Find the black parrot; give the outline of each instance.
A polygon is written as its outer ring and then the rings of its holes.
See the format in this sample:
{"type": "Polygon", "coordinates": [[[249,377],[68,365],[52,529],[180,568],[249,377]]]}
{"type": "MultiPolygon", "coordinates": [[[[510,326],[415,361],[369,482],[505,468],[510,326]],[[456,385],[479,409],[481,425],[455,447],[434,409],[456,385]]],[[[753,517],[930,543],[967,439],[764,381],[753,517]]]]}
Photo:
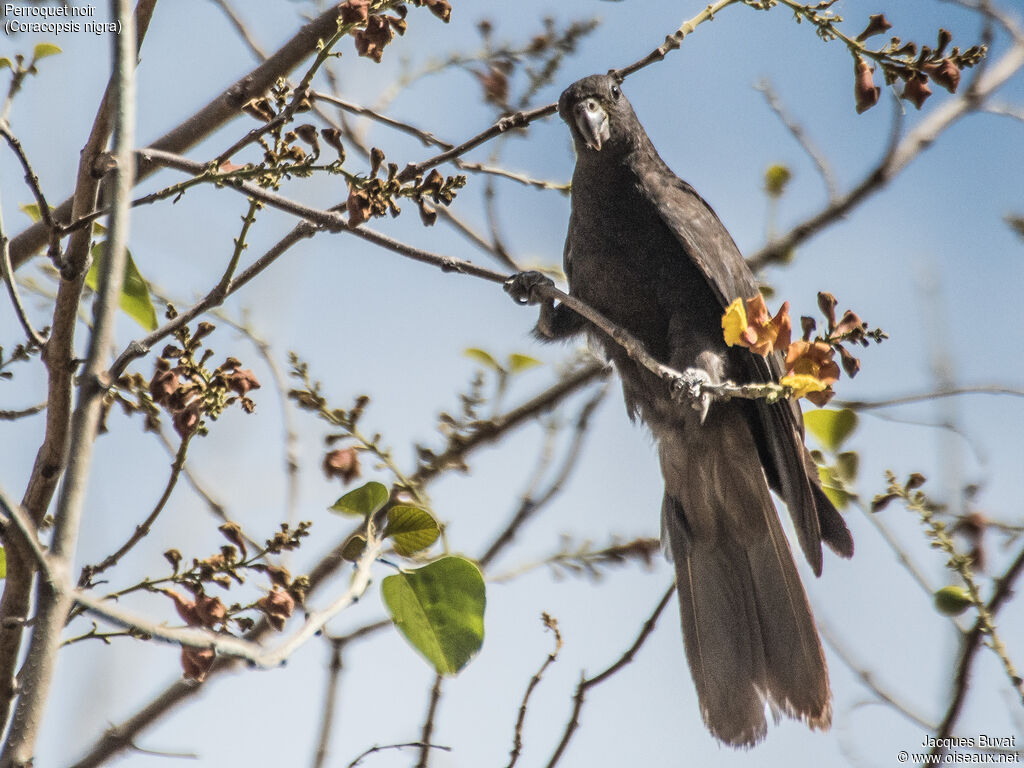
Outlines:
{"type": "MultiPolygon", "coordinates": [[[[853,541],[844,521],[823,492],[804,442],[801,411],[795,401],[736,400],[706,404],[702,411],[673,399],[664,381],[631,360],[617,344],[568,307],[543,301],[535,334],[544,339],[565,338],[587,330],[599,341],[620,372],[628,414],[642,418],[656,437],[665,487],[662,508],[662,540],[675,565],[685,647],[704,721],[714,737],[732,746],[752,746],[766,735],[765,707],[825,730],[831,723],[831,696],[825,660],[812,614],[769,491],[777,491],[789,509],[801,547],[816,576],[822,571],[822,541],[844,558],[853,555],[853,541]]],[[[724,342],[720,318],[731,300],[756,296],[758,287],[736,244],[709,205],[662,161],[613,75],[592,75],[573,84],[559,97],[559,114],[570,128],[578,157],[572,181],[572,209],[563,259],[571,293],[638,338],[655,358],[698,381],[776,382],[785,370],[779,352],[766,358],[724,342]]],[[[549,278],[529,271],[510,280],[507,289],[519,302],[535,301],[532,289],[549,278]]]]}

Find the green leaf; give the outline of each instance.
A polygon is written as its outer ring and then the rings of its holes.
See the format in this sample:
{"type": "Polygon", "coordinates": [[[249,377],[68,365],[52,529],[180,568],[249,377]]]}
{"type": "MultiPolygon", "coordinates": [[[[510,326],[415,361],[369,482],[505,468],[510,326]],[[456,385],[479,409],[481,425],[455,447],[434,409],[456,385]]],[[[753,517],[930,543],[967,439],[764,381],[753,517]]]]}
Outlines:
{"type": "Polygon", "coordinates": [[[468,348],[464,350],[464,355],[472,359],[493,370],[503,370],[501,365],[487,352],[478,348],[468,348]]]}
{"type": "MultiPolygon", "coordinates": [[[[130,253],[128,251],[119,303],[121,309],[147,331],[151,331],[157,329],[157,317],[146,282],[139,271],[130,253]]],[[[105,241],[94,245],[91,251],[93,261],[86,279],[86,283],[93,291],[98,290],[99,275],[105,250],[105,241]]]]}
{"type": "Polygon", "coordinates": [[[826,495],[837,509],[841,510],[848,506],[850,502],[856,495],[847,490],[836,468],[831,466],[818,466],[817,469],[822,488],[826,495]]]}
{"type": "Polygon", "coordinates": [[[38,204],[34,203],[19,204],[19,209],[27,215],[29,216],[33,223],[37,223],[41,221],[41,216],[38,204]]]}
{"type": "Polygon", "coordinates": [[[778,198],[784,194],[786,187],[792,176],[790,169],[786,165],[776,164],[769,167],[765,173],[765,190],[769,197],[778,198]]]}
{"type": "Polygon", "coordinates": [[[36,44],[33,50],[33,61],[37,61],[46,57],[62,53],[62,49],[58,46],[52,43],[41,42],[41,43],[36,44]]]}
{"type": "Polygon", "coordinates": [[[838,477],[845,483],[851,483],[855,481],[857,477],[859,469],[859,457],[858,453],[850,451],[841,453],[836,456],[835,470],[838,477]]]}
{"type": "Polygon", "coordinates": [[[366,546],[366,537],[360,534],[356,533],[350,536],[344,544],[341,555],[344,560],[355,563],[362,556],[366,546]]]}
{"type": "Polygon", "coordinates": [[[510,372],[514,374],[535,367],[542,365],[542,362],[532,357],[517,353],[509,354],[508,363],[510,372]]]}
{"type": "Polygon", "coordinates": [[[390,496],[387,487],[378,482],[372,481],[347,493],[338,499],[329,509],[338,513],[363,517],[375,514],[386,504],[390,496]]]}
{"type": "Polygon", "coordinates": [[[392,538],[395,551],[402,556],[407,556],[430,547],[439,538],[440,530],[438,524],[428,512],[418,507],[397,505],[388,511],[388,519],[383,536],[392,538]]]}
{"type": "Polygon", "coordinates": [[[949,616],[960,615],[973,604],[969,593],[963,586],[949,585],[936,591],[934,595],[935,606],[939,612],[949,616]]]}
{"type": "Polygon", "coordinates": [[[804,421],[807,428],[827,450],[834,453],[857,427],[858,417],[853,411],[846,409],[818,409],[804,414],[804,421]]]}
{"type": "Polygon", "coordinates": [[[485,585],[479,569],[471,562],[461,557],[449,556],[421,568],[386,577],[381,586],[382,598],[394,624],[405,637],[433,666],[440,675],[454,675],[462,669],[481,648],[484,635],[485,585]]]}
{"type": "Polygon", "coordinates": [[[4,548],[0,545],[0,579],[6,578],[7,572],[7,563],[6,552],[4,548]]]}
{"type": "Polygon", "coordinates": [[[832,486],[823,485],[822,489],[826,495],[836,508],[838,510],[842,510],[846,508],[853,497],[854,496],[844,489],[832,486]]]}

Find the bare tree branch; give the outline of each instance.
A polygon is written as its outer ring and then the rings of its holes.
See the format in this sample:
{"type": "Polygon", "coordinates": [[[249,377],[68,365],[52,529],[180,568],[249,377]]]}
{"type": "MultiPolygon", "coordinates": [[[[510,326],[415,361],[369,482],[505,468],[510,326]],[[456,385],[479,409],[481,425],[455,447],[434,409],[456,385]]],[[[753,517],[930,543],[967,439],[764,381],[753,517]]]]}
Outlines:
{"type": "Polygon", "coordinates": [[[579,719],[587,691],[615,674],[631,662],[639,650],[653,631],[660,616],[668,604],[676,589],[674,581],[661,599],[654,611],[644,623],[636,639],[627,651],[605,670],[593,677],[582,676],[573,699],[573,709],[560,742],[548,763],[546,768],[553,768],[561,759],[579,723],[579,719]]]}
{"type": "Polygon", "coordinates": [[[817,212],[770,242],[747,260],[754,272],[781,257],[825,228],[838,221],[863,200],[882,189],[935,141],[940,134],[962,118],[982,108],[989,97],[1024,66],[1024,40],[1016,40],[1014,44],[959,96],[938,106],[931,112],[889,152],[848,192],[833,200],[817,212]]]}
{"type": "MultiPolygon", "coordinates": [[[[84,268],[63,276],[58,291],[50,333],[44,352],[48,378],[45,434],[37,454],[21,504],[37,527],[41,523],[62,475],[69,446],[73,379],[78,364],[74,357],[74,335],[85,277],[84,268]]],[[[17,688],[14,676],[20,653],[22,632],[18,623],[27,619],[35,574],[33,564],[16,545],[7,549],[8,569],[0,602],[0,620],[10,624],[10,628],[0,634],[0,722],[7,723],[17,688]]],[[[104,149],[110,134],[113,117],[114,92],[118,79],[112,74],[81,155],[73,201],[66,203],[65,216],[81,217],[95,208],[99,183],[92,173],[94,160],[104,149]]],[[[90,235],[85,231],[71,237],[63,263],[84,266],[88,258],[90,235]]],[[[139,0],[135,13],[133,38],[140,49],[157,0],[139,0]]],[[[46,241],[49,234],[45,224],[30,228],[39,241],[23,252],[25,259],[46,241]]],[[[21,263],[13,247],[27,232],[12,241],[12,258],[15,265],[21,263]]],[[[53,217],[59,221],[62,215],[56,212],[53,217]]]]}
{"type": "Polygon", "coordinates": [[[384,750],[391,749],[418,748],[422,750],[427,749],[438,749],[443,751],[450,752],[451,748],[447,746],[432,744],[421,742],[411,742],[405,743],[371,747],[356,757],[353,761],[348,764],[348,768],[354,768],[360,764],[364,758],[370,755],[384,750]]]}
{"type": "MultiPolygon", "coordinates": [[[[479,437],[458,448],[453,446],[441,456],[447,455],[445,466],[454,465],[457,453],[459,462],[474,449],[490,444],[526,421],[549,409],[599,376],[608,374],[606,367],[597,363],[565,378],[527,402],[490,421],[479,437]]],[[[201,689],[201,684],[179,679],[134,715],[121,724],[108,730],[73,768],[94,768],[128,747],[133,737],[154,723],[201,689]]],[[[348,562],[343,558],[346,536],[309,571],[310,595],[314,592],[348,562]]],[[[366,637],[393,625],[388,619],[371,623],[335,640],[347,642],[366,637]]],[[[207,679],[238,667],[241,658],[218,657],[207,675],[207,679]]],[[[421,470],[411,476],[410,481],[418,485],[426,484],[444,470],[439,464],[428,471],[421,470]]],[[[270,631],[270,625],[264,619],[248,634],[243,642],[256,643],[270,631]]]]}
{"type": "Polygon", "coordinates": [[[1007,386],[991,385],[947,388],[931,391],[870,401],[852,400],[834,400],[834,404],[840,407],[863,411],[898,406],[950,397],[979,394],[1004,395],[1015,397],[1024,397],[1024,390],[1007,386]]]}
{"type": "MultiPolygon", "coordinates": [[[[303,27],[268,59],[240,78],[197,112],[184,120],[151,145],[155,149],[179,154],[194,146],[231,120],[241,115],[241,106],[252,98],[263,95],[279,78],[288,74],[314,51],[318,40],[329,38],[336,31],[337,7],[333,6],[303,27]]],[[[34,252],[46,242],[47,231],[44,224],[40,223],[27,229],[11,241],[12,259],[16,269],[28,260],[34,252]]],[[[54,218],[58,221],[75,220],[93,209],[72,212],[71,199],[56,207],[54,218]]],[[[141,182],[159,167],[142,160],[136,170],[136,181],[141,182]]],[[[155,5],[155,0],[141,0],[140,7],[155,5]]],[[[144,29],[140,16],[139,28],[144,29]]]]}
{"type": "Polygon", "coordinates": [[[557,621],[546,613],[543,613],[542,618],[545,627],[553,632],[555,640],[555,647],[547,656],[539,669],[531,678],[528,684],[521,703],[514,730],[513,739],[513,747],[510,754],[510,761],[507,768],[514,768],[521,754],[523,745],[522,734],[530,697],[536,687],[540,682],[544,673],[549,666],[556,661],[563,644],[557,621]]]}
{"type": "Polygon", "coordinates": [[[420,753],[416,768],[427,768],[429,761],[430,750],[435,718],[442,692],[443,677],[439,672],[435,677],[430,695],[426,717],[422,727],[420,753]]]}
{"type": "Polygon", "coordinates": [[[754,86],[764,97],[770,109],[779,119],[813,162],[826,187],[829,201],[833,201],[839,197],[839,187],[830,164],[825,156],[809,137],[801,124],[789,114],[769,80],[762,80],[754,86]]]}
{"type": "MultiPolygon", "coordinates": [[[[941,761],[948,749],[948,740],[962,711],[967,695],[973,662],[986,636],[983,617],[979,616],[970,632],[964,637],[959,659],[955,670],[953,682],[953,692],[947,709],[936,731],[937,744],[931,751],[935,762],[941,761]]],[[[1012,592],[1014,583],[1024,570],[1024,550],[1021,550],[1003,574],[995,582],[995,590],[986,605],[988,615],[993,619],[1012,592]]]]}
{"type": "Polygon", "coordinates": [[[30,347],[41,348],[45,343],[45,338],[34,329],[21,300],[10,257],[9,240],[4,229],[2,207],[0,207],[0,276],[6,283],[9,296],[19,322],[27,338],[30,347]]]}
{"type": "Polygon", "coordinates": [[[93,330],[77,403],[71,419],[68,463],[54,519],[51,555],[56,584],[39,579],[36,616],[25,665],[18,681],[22,687],[0,761],[7,768],[18,768],[31,765],[61,641],[61,633],[72,605],[69,578],[77,543],[95,439],[98,432],[105,382],[100,378],[112,340],[127,258],[130,191],[134,182],[135,71],[137,55],[135,20],[128,0],[111,0],[111,15],[117,19],[122,31],[114,39],[113,110],[114,210],[110,218],[104,258],[100,272],[98,298],[94,306],[93,330]]]}
{"type": "Polygon", "coordinates": [[[93,578],[116,564],[149,533],[157,518],[163,510],[173,491],[184,467],[188,447],[193,433],[189,433],[180,443],[172,463],[171,472],[159,499],[153,509],[123,544],[116,550],[97,564],[84,566],[77,583],[80,588],[87,588],[91,586],[93,578]]]}
{"type": "MultiPolygon", "coordinates": [[[[41,221],[48,228],[50,236],[49,256],[55,267],[60,267],[60,240],[56,223],[41,188],[39,179],[34,171],[20,142],[9,129],[5,121],[0,121],[0,132],[18,158],[23,168],[26,182],[35,199],[41,221]]],[[[9,253],[5,257],[8,261],[6,268],[10,273],[9,253]]],[[[5,272],[4,279],[11,282],[12,278],[5,272]]]]}
{"type": "Polygon", "coordinates": [[[312,768],[323,768],[328,755],[339,686],[340,675],[343,667],[342,660],[342,652],[345,642],[331,641],[331,654],[328,666],[328,676],[325,682],[324,704],[321,708],[321,724],[312,768]]]}

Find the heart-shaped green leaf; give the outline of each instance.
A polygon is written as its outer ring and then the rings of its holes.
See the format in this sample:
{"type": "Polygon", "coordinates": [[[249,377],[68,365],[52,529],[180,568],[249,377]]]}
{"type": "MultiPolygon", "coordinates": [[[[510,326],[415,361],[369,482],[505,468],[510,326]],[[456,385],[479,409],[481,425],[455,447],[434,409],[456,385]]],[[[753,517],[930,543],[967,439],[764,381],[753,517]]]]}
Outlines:
{"type": "Polygon", "coordinates": [[[406,638],[433,666],[440,675],[453,675],[460,671],[481,648],[484,635],[485,585],[479,569],[471,562],[461,557],[449,556],[421,568],[386,577],[381,586],[382,598],[394,624],[406,638]]]}
{"type": "Polygon", "coordinates": [[[858,421],[858,417],[853,411],[846,409],[818,409],[804,414],[804,421],[807,428],[821,443],[830,452],[836,452],[842,444],[856,428],[858,421]]]}

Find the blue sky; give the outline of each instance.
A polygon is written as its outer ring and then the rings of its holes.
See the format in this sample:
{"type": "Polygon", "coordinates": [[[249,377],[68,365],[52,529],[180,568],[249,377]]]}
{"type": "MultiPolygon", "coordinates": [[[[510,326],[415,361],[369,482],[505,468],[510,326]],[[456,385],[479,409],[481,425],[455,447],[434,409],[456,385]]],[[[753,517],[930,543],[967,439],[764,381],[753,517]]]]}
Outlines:
{"type": "MultiPolygon", "coordinates": [[[[1024,125],[1004,117],[980,114],[953,127],[889,187],[799,249],[794,264],[762,275],[798,314],[813,314],[815,292],[828,289],[892,339],[863,353],[861,375],[839,383],[840,398],[869,400],[933,388],[937,363],[950,366],[955,383],[1022,386],[1024,358],[1019,290],[1024,283],[1020,243],[1001,220],[1009,212],[1024,213],[1024,125]]],[[[336,406],[365,391],[374,397],[367,419],[409,464],[414,441],[435,442],[434,414],[451,407],[474,369],[464,347],[530,354],[550,363],[515,382],[509,403],[546,387],[567,350],[530,341],[534,311],[514,306],[495,284],[442,273],[340,234],[304,242],[226,306],[232,316],[248,313],[283,365],[288,349],[304,357],[336,406]]],[[[855,115],[851,59],[840,43],[824,43],[781,8],[765,13],[735,6],[701,28],[666,60],[629,78],[623,88],[665,160],[707,198],[746,253],[763,245],[768,213],[761,180],[768,165],[783,162],[795,173],[775,223],[782,230],[823,205],[825,189],[809,160],[752,86],[766,77],[825,154],[844,190],[881,154],[896,103],[888,93],[865,115],[855,115]]],[[[552,579],[545,569],[488,591],[487,640],[479,657],[447,687],[435,739],[456,751],[432,757],[434,766],[505,764],[519,698],[551,644],[538,619],[542,610],[558,617],[567,645],[535,695],[525,733],[524,765],[545,762],[561,734],[580,669],[597,672],[627,648],[672,576],[660,561],[648,573],[632,566],[609,572],[601,583],[552,579]]],[[[881,704],[830,651],[836,722],[828,735],[783,722],[752,755],[721,749],[702,729],[672,604],[633,666],[591,693],[565,765],[774,765],[891,764],[898,749],[915,749],[926,732],[881,704]]],[[[851,563],[828,557],[820,581],[802,570],[816,615],[883,683],[929,720],[942,713],[954,662],[955,635],[860,511],[848,511],[858,553],[851,563]]],[[[898,421],[865,414],[849,447],[862,455],[858,489],[866,499],[883,489],[883,470],[924,472],[937,495],[968,481],[982,484],[977,505],[995,518],[1020,523],[1021,400],[976,395],[885,412],[898,421]],[[953,421],[963,436],[921,423],[953,421]]],[[[215,680],[199,699],[139,738],[140,747],[198,752],[202,764],[302,764],[313,752],[328,650],[314,642],[280,670],[215,680]]],[[[558,499],[497,565],[500,571],[554,552],[564,532],[578,542],[657,534],[661,483],[650,438],[625,418],[616,382],[598,412],[579,467],[558,499]]],[[[139,65],[138,140],[155,139],[252,67],[251,56],[212,2],[165,0],[157,9],[139,65]]],[[[111,648],[85,642],[64,651],[36,765],[65,765],[111,722],[118,722],[177,677],[177,652],[166,646],[121,641],[111,648]]],[[[219,353],[240,356],[264,382],[256,416],[228,415],[209,438],[193,443],[189,462],[248,531],[267,535],[285,515],[280,412],[266,368],[246,340],[224,327],[209,342],[219,353]]],[[[109,38],[82,34],[60,37],[64,53],[46,60],[15,103],[11,121],[52,201],[65,198],[107,74],[109,38]]],[[[144,275],[184,302],[213,284],[224,265],[246,201],[228,190],[200,189],[179,201],[136,210],[130,247],[144,275]]],[[[415,740],[433,674],[396,634],[388,631],[347,655],[332,765],[344,765],[369,745],[415,740]]],[[[336,65],[345,98],[370,105],[407,65],[477,44],[476,23],[488,17],[498,39],[522,41],[538,31],[550,4],[526,0],[512,4],[456,2],[450,26],[412,8],[408,33],[386,50],[382,66],[357,58],[348,40],[336,65]]],[[[79,560],[90,563],[125,538],[158,495],[170,459],[152,438],[117,416],[99,442],[79,560]]],[[[524,488],[543,436],[535,425],[473,458],[471,475],[446,478],[429,489],[455,549],[472,555],[501,526],[524,488]]],[[[549,103],[572,80],[637,60],[704,5],[700,2],[579,2],[559,3],[557,21],[598,16],[602,23],[533,103],[549,103]]],[[[494,121],[473,75],[457,69],[423,79],[395,99],[386,112],[458,142],[494,121]]],[[[498,215],[510,251],[525,263],[558,264],[570,205],[565,196],[501,184],[498,215]]],[[[943,25],[963,48],[978,40],[978,22],[961,8],[934,0],[840,1],[835,8],[856,35],[869,14],[883,10],[901,37],[928,43],[943,25]]],[[[202,556],[220,545],[214,523],[190,489],[181,485],[150,539],[123,562],[125,584],[148,573],[165,548],[202,556]]],[[[342,536],[348,523],[323,511],[340,493],[319,471],[321,427],[299,414],[303,467],[299,513],[317,532],[291,568],[298,573],[342,536]]],[[[538,178],[568,180],[574,159],[565,127],[554,117],[507,141],[501,163],[538,178]]],[[[982,652],[959,735],[1011,735],[1015,703],[993,654],[982,652]]],[[[494,266],[487,256],[441,225],[424,231],[413,210],[371,226],[426,248],[494,266]]],[[[259,43],[270,51],[291,36],[311,4],[264,0],[241,9],[259,43]]],[[[0,426],[6,456],[0,484],[20,496],[43,425],[37,418],[0,426]]],[[[893,505],[883,518],[936,587],[950,580],[911,515],[893,505]]],[[[27,193],[13,159],[0,152],[0,188],[7,230],[19,231],[27,193]]],[[[283,192],[324,208],[346,197],[344,186],[334,177],[292,181],[283,192]]],[[[367,123],[368,139],[401,164],[432,154],[407,137],[367,123]]],[[[38,400],[42,376],[24,365],[0,393],[4,409],[38,400]]],[[[257,256],[293,225],[285,215],[268,210],[254,227],[247,255],[257,256]]],[[[480,179],[473,176],[452,210],[485,232],[480,179]]],[[[243,117],[188,154],[199,161],[212,157],[251,125],[243,117]]],[[[376,589],[330,628],[339,633],[381,613],[376,589]]],[[[1012,656],[1024,659],[1021,611],[1008,611],[999,622],[1012,656]]],[[[0,344],[13,347],[20,335],[9,305],[0,301],[0,344]]],[[[41,37],[0,37],[0,56],[29,49],[41,37]]],[[[1018,76],[999,95],[1001,101],[1024,102],[1024,77],[1018,76]]],[[[939,90],[921,112],[907,111],[907,129],[950,96],[939,90]]],[[[408,765],[408,754],[371,757],[379,766],[408,765]]],[[[168,171],[142,185],[149,192],[180,178],[168,171]]],[[[151,597],[131,605],[173,621],[151,597]]],[[[993,573],[1015,550],[1000,550],[992,538],[993,573]]],[[[119,326],[119,345],[140,333],[127,319],[119,326]]],[[[125,765],[164,765],[163,759],[134,754],[125,765]]],[[[43,305],[32,301],[33,318],[45,325],[43,305]]],[[[468,156],[487,161],[490,145],[468,156]]]]}

